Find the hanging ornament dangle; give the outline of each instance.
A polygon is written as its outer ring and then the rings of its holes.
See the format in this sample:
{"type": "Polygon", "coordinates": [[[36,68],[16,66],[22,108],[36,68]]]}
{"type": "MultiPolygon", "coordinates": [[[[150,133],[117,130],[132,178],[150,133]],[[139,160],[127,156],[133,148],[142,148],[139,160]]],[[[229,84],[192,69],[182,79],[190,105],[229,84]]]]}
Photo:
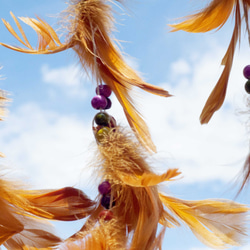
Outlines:
{"type": "MultiPolygon", "coordinates": [[[[34,54],[51,54],[60,52],[72,48],[76,53],[84,69],[91,72],[98,82],[106,83],[114,93],[122,106],[130,127],[135,131],[138,138],[147,150],[155,152],[156,148],[151,138],[148,128],[136,106],[135,101],[131,94],[133,87],[137,87],[143,90],[153,94],[165,97],[171,96],[167,91],[161,88],[145,82],[139,76],[125,61],[121,53],[118,49],[114,41],[110,36],[113,26],[113,20],[111,7],[106,1],[100,0],[71,0],[68,9],[62,13],[63,26],[67,27],[68,33],[65,43],[62,43],[53,28],[47,23],[39,18],[37,20],[33,18],[21,17],[19,19],[34,29],[38,35],[39,39],[39,44],[37,48],[33,48],[27,38],[19,22],[12,12],[11,14],[18,28],[22,35],[22,38],[17,34],[9,23],[3,20],[6,27],[13,36],[27,48],[22,48],[2,43],[0,45],[19,52],[34,54]]],[[[96,97],[94,102],[102,102],[96,97]]]]}

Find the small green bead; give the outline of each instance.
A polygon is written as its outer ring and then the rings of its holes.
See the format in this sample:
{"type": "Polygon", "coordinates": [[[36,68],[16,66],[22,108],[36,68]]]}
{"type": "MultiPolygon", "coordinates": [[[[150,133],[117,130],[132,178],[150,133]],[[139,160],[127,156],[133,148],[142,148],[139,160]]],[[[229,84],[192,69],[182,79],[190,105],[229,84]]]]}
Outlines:
{"type": "Polygon", "coordinates": [[[105,126],[109,126],[110,120],[110,116],[106,113],[102,112],[98,112],[100,113],[97,113],[94,119],[96,124],[98,125],[105,126]]]}
{"type": "Polygon", "coordinates": [[[108,135],[111,129],[108,127],[104,127],[99,130],[98,131],[96,134],[96,140],[101,143],[104,138],[108,135]]]}
{"type": "Polygon", "coordinates": [[[245,89],[248,94],[250,94],[250,80],[248,80],[245,84],[245,89]]]}

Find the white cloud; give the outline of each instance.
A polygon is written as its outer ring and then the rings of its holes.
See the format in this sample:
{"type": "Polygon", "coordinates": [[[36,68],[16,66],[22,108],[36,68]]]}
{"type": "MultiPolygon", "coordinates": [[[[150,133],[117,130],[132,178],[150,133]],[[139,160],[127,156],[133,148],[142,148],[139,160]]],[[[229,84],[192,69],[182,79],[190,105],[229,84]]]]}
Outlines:
{"type": "Polygon", "coordinates": [[[69,65],[69,66],[52,69],[47,65],[43,65],[41,69],[42,77],[43,81],[46,83],[56,87],[64,91],[65,94],[71,97],[84,97],[87,95],[86,88],[83,83],[87,78],[87,76],[83,69],[82,71],[79,66],[73,65],[69,65]]]}
{"type": "Polygon", "coordinates": [[[32,186],[38,188],[59,188],[68,185],[73,185],[83,183],[85,184],[94,180],[90,178],[91,173],[90,169],[86,169],[86,163],[90,160],[91,154],[89,150],[89,146],[93,139],[91,128],[91,121],[88,125],[76,117],[60,115],[54,112],[46,110],[42,110],[39,106],[33,103],[29,103],[20,107],[17,111],[10,115],[1,130],[0,139],[0,147],[7,157],[3,162],[12,169],[22,173],[32,186]]]}

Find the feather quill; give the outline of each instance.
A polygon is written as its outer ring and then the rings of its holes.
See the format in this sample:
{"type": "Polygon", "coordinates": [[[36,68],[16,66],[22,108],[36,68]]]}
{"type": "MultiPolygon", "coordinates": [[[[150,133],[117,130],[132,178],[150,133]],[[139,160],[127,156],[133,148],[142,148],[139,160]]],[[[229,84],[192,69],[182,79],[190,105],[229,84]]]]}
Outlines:
{"type": "Polygon", "coordinates": [[[56,33],[50,25],[38,18],[38,20],[31,18],[19,18],[24,22],[35,30],[38,35],[39,44],[37,49],[32,48],[28,41],[19,23],[13,14],[11,13],[24,39],[19,37],[9,23],[3,20],[6,27],[12,35],[27,48],[22,48],[0,43],[2,45],[8,48],[21,52],[35,54],[47,54],[56,53],[71,48],[76,52],[82,65],[86,69],[91,71],[99,83],[103,82],[110,86],[123,108],[129,124],[136,133],[139,139],[146,148],[150,151],[156,151],[156,148],[151,139],[148,128],[136,106],[134,100],[131,95],[132,87],[138,87],[150,93],[166,97],[172,96],[168,92],[161,88],[150,84],[143,81],[133,69],[126,63],[114,42],[110,37],[112,29],[113,19],[110,5],[101,0],[71,0],[68,9],[63,13],[64,20],[69,22],[67,26],[69,31],[67,42],[61,43],[56,33]]]}
{"type": "Polygon", "coordinates": [[[248,19],[248,11],[250,6],[250,2],[247,0],[213,0],[207,7],[201,10],[197,13],[186,17],[184,21],[178,24],[171,24],[172,30],[173,31],[183,30],[189,32],[207,32],[216,29],[220,29],[226,22],[233,12],[234,16],[234,20],[235,24],[233,33],[230,44],[224,57],[221,63],[225,67],[215,87],[211,93],[204,107],[200,116],[200,120],[201,124],[208,123],[215,112],[220,109],[224,101],[226,94],[227,86],[232,66],[235,49],[238,40],[240,40],[241,25],[242,19],[245,19],[246,25],[246,30],[249,38],[250,36],[249,26],[248,19]],[[243,15],[241,13],[243,9],[243,15]]]}

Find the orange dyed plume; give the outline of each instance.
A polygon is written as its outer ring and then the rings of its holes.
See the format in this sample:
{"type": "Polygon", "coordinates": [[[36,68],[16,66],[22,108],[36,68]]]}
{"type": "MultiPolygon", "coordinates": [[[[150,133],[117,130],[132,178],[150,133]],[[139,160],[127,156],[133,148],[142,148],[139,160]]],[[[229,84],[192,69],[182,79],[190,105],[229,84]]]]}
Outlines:
{"type": "Polygon", "coordinates": [[[154,86],[143,81],[131,67],[127,65],[118,49],[110,36],[112,30],[113,18],[111,14],[111,6],[100,0],[72,0],[68,8],[64,13],[64,19],[69,32],[67,42],[63,43],[59,39],[56,33],[50,25],[40,19],[27,18],[21,17],[20,19],[34,29],[38,35],[39,39],[39,43],[38,48],[34,49],[30,44],[20,24],[16,18],[11,12],[11,14],[23,38],[18,36],[9,23],[3,20],[6,27],[13,36],[27,48],[22,48],[0,43],[2,45],[6,47],[23,53],[40,54],[50,54],[59,52],[71,48],[76,52],[83,67],[91,70],[93,77],[94,75],[98,83],[106,83],[112,89],[123,108],[129,124],[145,147],[150,150],[157,151],[152,141],[146,124],[135,106],[134,100],[131,96],[131,91],[133,86],[138,87],[148,92],[161,96],[170,97],[169,93],[161,88],[154,86]]]}
{"type": "Polygon", "coordinates": [[[172,30],[173,31],[183,30],[189,32],[206,32],[210,31],[214,29],[220,29],[225,23],[233,12],[234,16],[234,20],[235,24],[233,34],[229,46],[225,55],[221,63],[225,67],[215,87],[211,93],[201,113],[200,120],[202,124],[208,123],[211,118],[216,111],[221,107],[224,101],[226,94],[227,86],[232,65],[236,44],[240,37],[242,19],[245,19],[246,24],[246,28],[249,38],[250,36],[248,17],[248,12],[250,5],[249,0],[213,0],[208,6],[197,13],[186,17],[184,21],[178,24],[171,24],[172,30]],[[243,11],[243,14],[240,13],[243,11]]]}

